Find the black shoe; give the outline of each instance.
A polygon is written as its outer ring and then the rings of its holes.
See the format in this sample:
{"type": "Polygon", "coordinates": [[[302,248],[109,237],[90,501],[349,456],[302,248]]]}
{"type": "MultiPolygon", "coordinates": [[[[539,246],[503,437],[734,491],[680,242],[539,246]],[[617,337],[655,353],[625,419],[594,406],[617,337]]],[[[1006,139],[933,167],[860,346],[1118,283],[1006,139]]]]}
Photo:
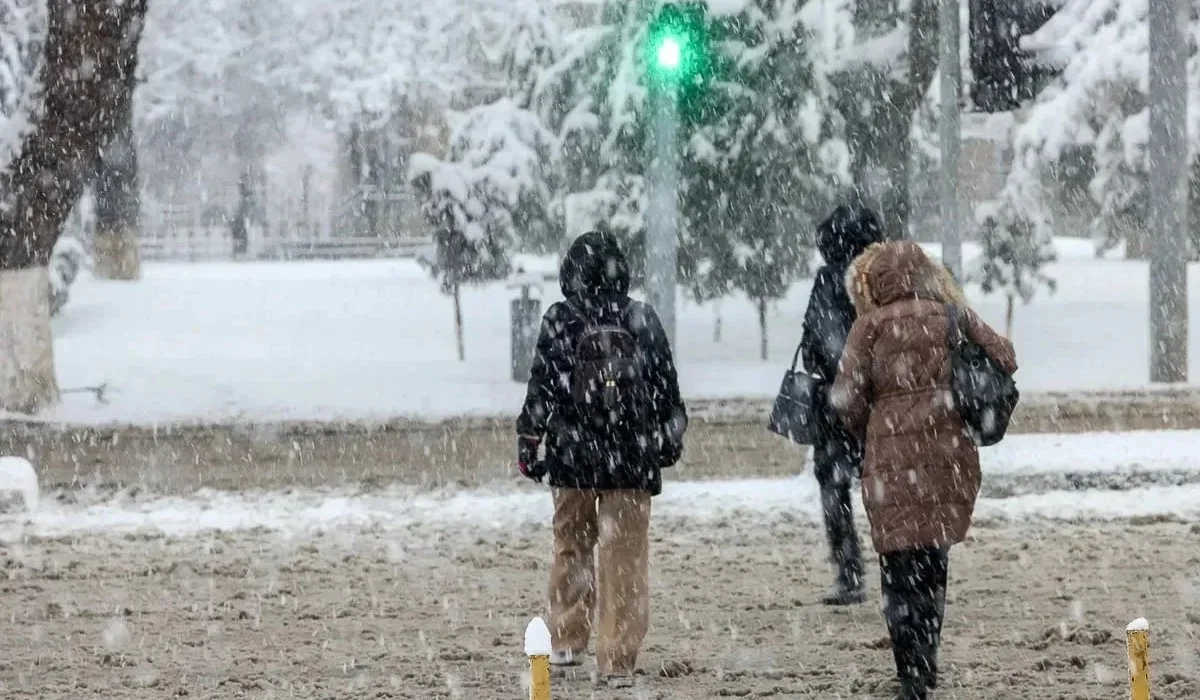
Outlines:
{"type": "Polygon", "coordinates": [[[901,683],[900,692],[895,696],[895,700],[927,700],[929,695],[928,690],[925,685],[917,683],[907,682],[909,683],[901,683]]]}
{"type": "Polygon", "coordinates": [[[866,603],[866,592],[864,588],[860,587],[851,587],[842,585],[838,585],[832,590],[824,595],[820,600],[823,605],[832,606],[847,606],[866,603]]]}

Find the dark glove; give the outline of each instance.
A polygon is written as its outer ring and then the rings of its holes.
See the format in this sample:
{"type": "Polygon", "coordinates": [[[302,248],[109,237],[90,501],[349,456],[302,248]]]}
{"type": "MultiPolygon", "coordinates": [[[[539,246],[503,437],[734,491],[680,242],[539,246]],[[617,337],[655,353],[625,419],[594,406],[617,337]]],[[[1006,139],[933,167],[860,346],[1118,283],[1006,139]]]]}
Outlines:
{"type": "Polygon", "coordinates": [[[672,467],[681,459],[683,450],[683,439],[688,423],[686,413],[678,410],[666,423],[659,434],[658,454],[660,467],[672,467]]]}
{"type": "Polygon", "coordinates": [[[536,438],[525,436],[518,436],[518,465],[520,473],[525,477],[540,483],[547,472],[544,463],[538,460],[538,449],[541,441],[536,438]]]}
{"type": "Polygon", "coordinates": [[[659,465],[663,468],[674,466],[682,457],[683,447],[682,443],[669,439],[664,441],[659,450],[659,465]]]}

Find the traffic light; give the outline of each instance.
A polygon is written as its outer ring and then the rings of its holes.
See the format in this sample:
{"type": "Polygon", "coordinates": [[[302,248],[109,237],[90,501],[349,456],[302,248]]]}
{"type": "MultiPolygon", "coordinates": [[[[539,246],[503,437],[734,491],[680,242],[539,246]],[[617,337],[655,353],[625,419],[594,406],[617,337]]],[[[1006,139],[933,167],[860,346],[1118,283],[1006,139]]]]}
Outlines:
{"type": "Polygon", "coordinates": [[[698,85],[707,79],[711,60],[707,22],[704,4],[694,3],[672,3],[661,6],[652,17],[647,28],[644,61],[651,78],[663,87],[674,87],[685,88],[698,85]]]}
{"type": "Polygon", "coordinates": [[[1053,4],[1044,0],[1033,0],[1023,3],[1014,3],[1009,0],[969,0],[970,22],[968,35],[971,68],[974,78],[971,89],[973,103],[978,111],[988,113],[1005,112],[1019,108],[1021,103],[1035,96],[1046,71],[1019,47],[1019,39],[1034,32],[1048,21],[1056,10],[1053,4]]]}

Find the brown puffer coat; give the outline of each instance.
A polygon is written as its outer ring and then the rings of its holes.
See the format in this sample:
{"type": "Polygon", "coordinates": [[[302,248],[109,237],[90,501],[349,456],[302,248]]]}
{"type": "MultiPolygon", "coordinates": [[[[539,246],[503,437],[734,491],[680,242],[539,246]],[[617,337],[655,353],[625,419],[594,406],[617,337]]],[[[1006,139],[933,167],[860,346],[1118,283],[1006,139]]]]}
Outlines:
{"type": "Polygon", "coordinates": [[[1004,369],[1012,373],[1017,368],[1013,346],[968,309],[960,290],[942,265],[931,260],[917,244],[909,242],[889,242],[871,246],[854,261],[847,273],[847,286],[858,314],[846,344],[830,401],[847,427],[865,442],[862,493],[876,551],[883,553],[961,543],[968,532],[981,480],[979,453],[952,404],[949,388],[951,365],[948,347],[946,301],[959,307],[962,330],[1004,369]]]}

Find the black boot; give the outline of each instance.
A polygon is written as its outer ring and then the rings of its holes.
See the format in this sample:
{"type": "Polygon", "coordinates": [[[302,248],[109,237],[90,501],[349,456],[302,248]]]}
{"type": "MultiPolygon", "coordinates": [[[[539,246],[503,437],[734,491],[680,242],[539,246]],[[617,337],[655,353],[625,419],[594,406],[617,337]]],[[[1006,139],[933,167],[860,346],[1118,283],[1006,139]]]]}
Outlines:
{"type": "Polygon", "coordinates": [[[896,696],[896,700],[927,700],[929,694],[928,690],[923,684],[910,682],[902,682],[899,693],[896,696]]]}
{"type": "Polygon", "coordinates": [[[866,594],[863,576],[861,559],[837,562],[839,566],[838,574],[833,588],[821,598],[822,604],[832,606],[845,606],[866,603],[866,594]]]}
{"type": "Polygon", "coordinates": [[[866,599],[864,580],[864,568],[859,537],[854,527],[850,495],[850,482],[844,473],[838,473],[820,484],[825,528],[830,549],[832,562],[837,568],[837,577],[833,589],[821,598],[822,605],[842,606],[865,603],[866,599]]]}
{"type": "Polygon", "coordinates": [[[943,615],[947,564],[947,551],[939,549],[923,549],[890,553],[880,557],[881,575],[884,598],[884,614],[889,630],[901,691],[896,700],[924,700],[937,683],[940,636],[943,615]]]}

